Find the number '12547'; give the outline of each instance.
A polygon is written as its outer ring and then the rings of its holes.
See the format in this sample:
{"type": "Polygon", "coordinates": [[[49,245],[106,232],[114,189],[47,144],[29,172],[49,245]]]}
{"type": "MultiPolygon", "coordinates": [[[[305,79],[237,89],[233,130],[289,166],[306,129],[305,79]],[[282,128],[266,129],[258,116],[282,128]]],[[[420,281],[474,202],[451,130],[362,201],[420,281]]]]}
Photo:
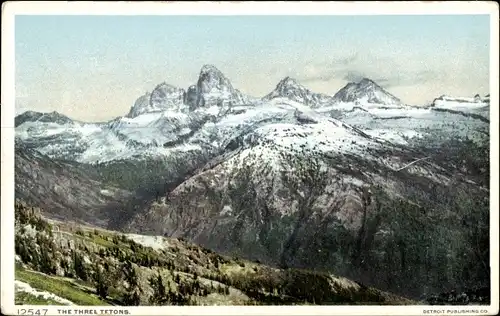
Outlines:
{"type": "Polygon", "coordinates": [[[48,311],[48,309],[18,309],[17,312],[18,315],[46,315],[48,311]]]}

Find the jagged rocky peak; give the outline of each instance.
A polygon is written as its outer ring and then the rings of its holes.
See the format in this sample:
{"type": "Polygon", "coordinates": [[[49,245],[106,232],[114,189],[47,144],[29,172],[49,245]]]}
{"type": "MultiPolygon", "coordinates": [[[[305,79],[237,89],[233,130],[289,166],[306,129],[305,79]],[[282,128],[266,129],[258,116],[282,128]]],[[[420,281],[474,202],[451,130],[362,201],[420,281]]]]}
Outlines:
{"type": "Polygon", "coordinates": [[[278,83],[273,91],[269,94],[264,97],[264,99],[269,100],[278,97],[292,97],[296,94],[301,92],[308,91],[305,87],[300,84],[293,78],[287,76],[278,83]]]}
{"type": "Polygon", "coordinates": [[[287,76],[280,81],[277,86],[277,89],[281,89],[289,87],[290,88],[305,88],[300,84],[299,84],[297,80],[291,77],[287,76]]]}
{"type": "Polygon", "coordinates": [[[307,94],[315,94],[315,93],[311,91],[298,82],[297,80],[291,77],[287,76],[278,83],[274,92],[278,92],[279,96],[285,97],[289,95],[293,95],[298,93],[307,94]]]}
{"type": "Polygon", "coordinates": [[[151,93],[148,92],[137,99],[127,116],[132,118],[140,115],[146,113],[169,110],[179,110],[183,106],[185,97],[185,90],[163,82],[155,87],[151,93]]]}
{"type": "Polygon", "coordinates": [[[197,92],[200,94],[221,93],[225,92],[229,94],[235,91],[230,82],[219,69],[212,65],[204,65],[201,69],[198,80],[197,85],[197,92]]]}
{"type": "Polygon", "coordinates": [[[186,90],[171,85],[164,82],[156,86],[151,93],[147,93],[137,99],[134,105],[127,116],[132,118],[145,113],[173,110],[182,112],[195,110],[200,107],[241,105],[251,103],[249,98],[238,90],[234,88],[229,80],[222,72],[212,65],[204,65],[201,69],[197,83],[191,86],[186,90]]]}
{"type": "Polygon", "coordinates": [[[198,82],[198,88],[200,88],[200,92],[205,93],[209,92],[213,89],[221,90],[227,88],[233,88],[230,82],[219,69],[212,65],[204,65],[200,71],[198,82]]]}
{"type": "Polygon", "coordinates": [[[377,84],[372,80],[368,78],[364,78],[357,82],[351,82],[349,83],[335,94],[333,98],[338,102],[367,102],[376,104],[389,105],[402,105],[402,102],[396,97],[388,92],[377,84]]]}
{"type": "Polygon", "coordinates": [[[212,65],[207,64],[201,68],[197,84],[195,88],[191,87],[190,88],[187,94],[187,102],[191,109],[202,107],[209,107],[214,105],[221,106],[243,104],[245,103],[245,98],[239,91],[234,88],[229,80],[219,69],[212,65]],[[196,102],[193,104],[193,96],[196,90],[196,102]]]}
{"type": "Polygon", "coordinates": [[[150,105],[155,108],[166,109],[176,107],[183,104],[185,91],[184,89],[178,88],[163,82],[156,87],[151,94],[150,99],[150,105]]]}
{"type": "Polygon", "coordinates": [[[359,82],[360,86],[361,85],[378,86],[374,81],[370,79],[365,77],[366,78],[362,78],[359,82]]]}
{"type": "Polygon", "coordinates": [[[147,92],[136,100],[134,104],[127,115],[127,117],[133,118],[148,111],[149,105],[150,95],[152,95],[148,92],[147,92]]]}
{"type": "Polygon", "coordinates": [[[188,105],[192,111],[194,109],[197,107],[198,91],[197,85],[193,85],[188,88],[184,98],[184,103],[188,105]]]}
{"type": "Polygon", "coordinates": [[[265,100],[269,100],[282,97],[314,107],[319,106],[330,101],[331,97],[324,94],[318,93],[313,92],[305,87],[301,84],[295,79],[291,77],[287,76],[279,82],[274,90],[263,98],[265,100]]]}

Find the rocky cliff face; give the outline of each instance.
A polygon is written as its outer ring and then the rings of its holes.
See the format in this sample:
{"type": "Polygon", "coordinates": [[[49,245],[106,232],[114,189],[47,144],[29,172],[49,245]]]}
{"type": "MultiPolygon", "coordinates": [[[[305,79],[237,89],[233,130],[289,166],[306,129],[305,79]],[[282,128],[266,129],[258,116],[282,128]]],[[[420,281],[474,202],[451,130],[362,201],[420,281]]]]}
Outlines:
{"type": "Polygon", "coordinates": [[[131,200],[131,192],[105,183],[95,175],[90,174],[83,168],[77,164],[70,162],[55,161],[46,156],[19,144],[16,149],[15,162],[15,196],[33,205],[44,208],[50,216],[61,219],[72,220],[106,226],[116,217],[120,217],[120,212],[126,207],[121,202],[131,200]]]}
{"type": "Polygon", "coordinates": [[[248,104],[248,99],[239,91],[234,89],[229,79],[225,77],[223,73],[213,65],[204,65],[200,71],[199,77],[197,83],[191,86],[186,90],[172,86],[166,83],[159,84],[151,93],[147,93],[139,98],[137,100],[127,116],[133,118],[145,113],[160,112],[168,110],[172,111],[185,112],[193,111],[199,108],[207,108],[213,106],[226,106],[248,104]]]}
{"type": "Polygon", "coordinates": [[[196,107],[225,106],[238,105],[245,104],[244,96],[232,86],[231,82],[226,78],[222,72],[212,65],[205,65],[201,69],[196,87],[197,94],[196,107]]]}
{"type": "Polygon", "coordinates": [[[368,78],[349,84],[332,97],[314,93],[289,78],[283,79],[272,93],[260,100],[242,95],[218,69],[207,65],[201,69],[198,82],[186,91],[161,83],[151,93],[140,97],[127,116],[104,123],[83,123],[51,115],[29,113],[19,116],[16,125],[17,142],[27,148],[19,151],[16,168],[16,193],[47,208],[50,215],[66,218],[72,217],[130,231],[187,238],[207,247],[280,266],[330,270],[380,287],[414,296],[427,292],[486,280],[484,269],[474,263],[480,259],[488,267],[485,242],[489,230],[471,227],[487,227],[489,180],[488,121],[482,112],[467,117],[479,100],[459,102],[443,98],[433,107],[408,107],[368,78]]]}

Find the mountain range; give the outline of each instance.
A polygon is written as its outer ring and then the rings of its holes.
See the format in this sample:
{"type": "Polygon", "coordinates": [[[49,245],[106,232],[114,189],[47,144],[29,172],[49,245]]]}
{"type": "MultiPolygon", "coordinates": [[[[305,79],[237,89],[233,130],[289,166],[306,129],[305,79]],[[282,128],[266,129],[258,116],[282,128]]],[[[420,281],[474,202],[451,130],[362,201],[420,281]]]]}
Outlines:
{"type": "Polygon", "coordinates": [[[249,96],[234,88],[222,72],[212,65],[204,65],[195,84],[185,89],[161,83],[151,92],[139,97],[126,115],[101,123],[82,122],[58,113],[25,112],[16,117],[16,197],[45,210],[47,216],[133,233],[181,237],[208,248],[283,268],[294,267],[333,272],[397,294],[413,298],[450,289],[487,284],[488,242],[489,179],[489,97],[438,97],[430,104],[409,106],[368,78],[348,84],[333,95],[312,92],[293,78],[283,78],[273,91],[261,98],[249,96]]]}

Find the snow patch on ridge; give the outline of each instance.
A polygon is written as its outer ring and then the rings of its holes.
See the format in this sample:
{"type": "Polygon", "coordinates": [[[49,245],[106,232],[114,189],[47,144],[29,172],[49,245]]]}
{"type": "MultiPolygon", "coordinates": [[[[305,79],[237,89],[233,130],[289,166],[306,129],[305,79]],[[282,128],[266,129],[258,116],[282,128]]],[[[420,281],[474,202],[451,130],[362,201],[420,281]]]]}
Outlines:
{"type": "Polygon", "coordinates": [[[150,247],[156,250],[161,250],[165,249],[169,247],[169,245],[168,241],[164,238],[160,236],[151,236],[132,234],[127,234],[126,237],[131,240],[145,247],[150,247]]]}
{"type": "Polygon", "coordinates": [[[39,297],[49,300],[49,299],[65,305],[77,305],[72,302],[68,300],[49,292],[43,291],[39,291],[30,286],[29,284],[21,281],[15,280],[14,282],[16,291],[25,292],[33,295],[39,297]]]}

